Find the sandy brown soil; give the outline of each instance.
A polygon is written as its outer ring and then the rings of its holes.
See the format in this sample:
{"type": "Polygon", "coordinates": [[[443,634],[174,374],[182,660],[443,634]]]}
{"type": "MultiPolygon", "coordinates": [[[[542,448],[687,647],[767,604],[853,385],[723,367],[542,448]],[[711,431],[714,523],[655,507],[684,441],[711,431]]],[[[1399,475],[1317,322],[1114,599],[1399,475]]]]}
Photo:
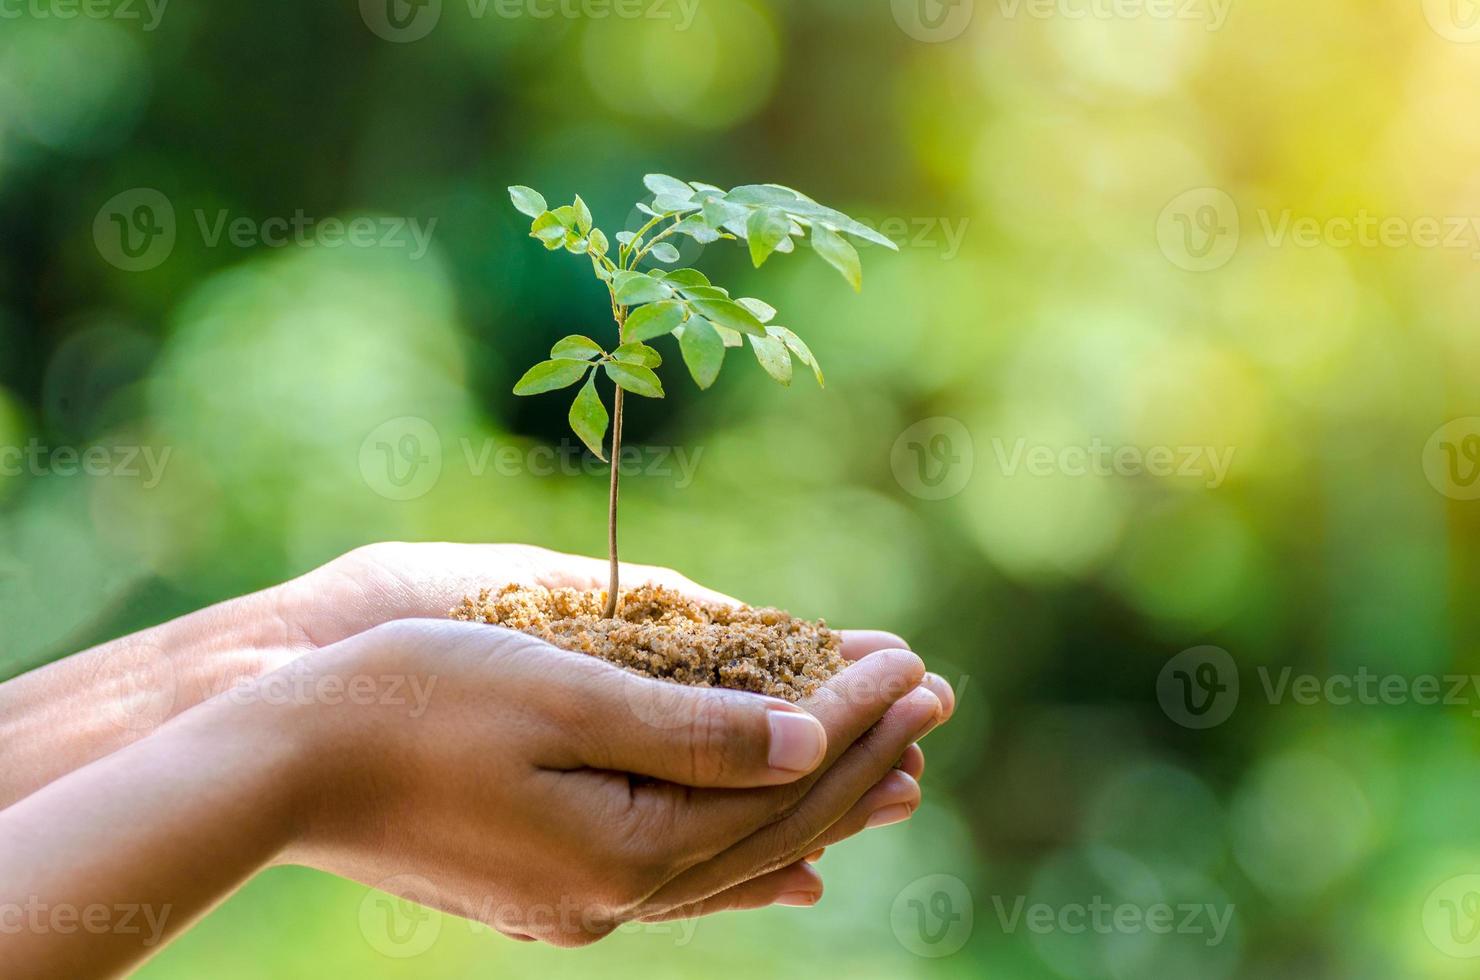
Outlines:
{"type": "Polygon", "coordinates": [[[623,593],[617,619],[602,619],[605,591],[550,590],[510,585],[495,594],[484,589],[476,599],[467,598],[449,613],[456,620],[495,624],[529,633],[563,649],[594,655],[641,674],[688,685],[731,688],[780,697],[799,701],[848,664],[840,655],[841,636],[820,622],[805,621],[773,608],[732,607],[699,602],[662,587],[643,586],[623,593]]]}

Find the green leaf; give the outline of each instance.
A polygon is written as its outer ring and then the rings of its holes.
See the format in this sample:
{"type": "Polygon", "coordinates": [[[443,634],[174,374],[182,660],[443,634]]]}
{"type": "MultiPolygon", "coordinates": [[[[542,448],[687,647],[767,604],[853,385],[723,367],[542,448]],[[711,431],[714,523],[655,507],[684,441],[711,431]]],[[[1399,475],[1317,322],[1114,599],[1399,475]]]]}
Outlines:
{"type": "Polygon", "coordinates": [[[598,228],[592,228],[589,234],[590,249],[594,254],[603,255],[609,250],[609,242],[606,235],[598,228]]]}
{"type": "Polygon", "coordinates": [[[701,299],[690,299],[690,306],[697,314],[706,318],[716,325],[726,327],[743,333],[765,337],[764,325],[748,310],[731,300],[701,299]]]}
{"type": "Polygon", "coordinates": [[[779,205],[784,206],[796,203],[799,199],[796,193],[776,185],[742,185],[729,191],[726,196],[728,200],[737,204],[752,205],[779,205]]]}
{"type": "Polygon", "coordinates": [[[673,289],[656,279],[643,273],[623,270],[614,276],[614,294],[618,304],[630,306],[666,299],[673,295],[673,289]]]}
{"type": "Polygon", "coordinates": [[[811,369],[820,387],[825,387],[825,379],[819,364],[807,344],[793,332],[787,328],[770,324],[767,329],[771,335],[779,338],[797,359],[801,361],[811,369]]]}
{"type": "Polygon", "coordinates": [[[537,218],[548,209],[545,198],[538,192],[526,186],[520,185],[515,185],[508,188],[509,195],[515,208],[522,213],[532,218],[537,218]]]}
{"type": "Polygon", "coordinates": [[[574,206],[570,205],[565,205],[554,209],[550,212],[567,230],[578,231],[578,215],[574,206]]]}
{"type": "Polygon", "coordinates": [[[658,351],[647,345],[639,342],[630,342],[620,346],[612,353],[615,359],[624,363],[640,365],[649,368],[661,367],[662,359],[658,351]]]}
{"type": "Polygon", "coordinates": [[[563,338],[552,347],[550,354],[551,358],[558,359],[588,359],[603,353],[602,347],[590,338],[580,335],[570,335],[563,338]]]}
{"type": "Polygon", "coordinates": [[[715,327],[707,320],[701,317],[694,317],[686,322],[679,337],[680,350],[684,361],[691,375],[700,389],[706,389],[712,385],[722,367],[725,351],[725,344],[715,327]]]}
{"type": "Polygon", "coordinates": [[[769,304],[759,299],[746,297],[734,300],[755,316],[757,320],[763,324],[769,323],[777,314],[777,310],[769,304]]]}
{"type": "Polygon", "coordinates": [[[589,362],[584,360],[562,358],[543,361],[533,366],[516,384],[513,390],[516,395],[531,395],[567,387],[579,381],[591,366],[589,362]]]}
{"type": "Polygon", "coordinates": [[[608,360],[604,365],[607,374],[616,384],[626,390],[645,397],[662,398],[664,394],[658,376],[650,369],[640,365],[608,360]]]}
{"type": "Polygon", "coordinates": [[[725,348],[736,348],[744,346],[744,334],[726,327],[714,325],[714,328],[721,338],[725,348]]]}
{"type": "Polygon", "coordinates": [[[675,227],[675,233],[687,235],[701,244],[709,244],[718,240],[721,236],[719,231],[709,225],[704,219],[702,215],[692,214],[680,221],[675,227]]]}
{"type": "Polygon", "coordinates": [[[630,245],[636,236],[634,232],[630,231],[617,232],[615,236],[616,241],[621,245],[630,245]]]}
{"type": "Polygon", "coordinates": [[[547,211],[536,217],[531,226],[531,236],[542,241],[548,249],[553,250],[562,246],[568,233],[565,227],[552,212],[547,211]]]}
{"type": "Polygon", "coordinates": [[[701,205],[697,202],[670,196],[659,196],[654,199],[652,205],[655,210],[664,215],[683,214],[700,211],[701,205]]]}
{"type": "Polygon", "coordinates": [[[820,221],[842,232],[885,247],[897,252],[899,246],[888,237],[836,210],[808,201],[803,201],[787,207],[788,212],[813,224],[820,221]]]}
{"type": "Polygon", "coordinates": [[[572,234],[567,237],[564,243],[565,249],[573,254],[586,254],[589,250],[590,244],[587,239],[572,234]]]}
{"type": "Polygon", "coordinates": [[[773,208],[759,208],[751,213],[747,221],[746,229],[750,252],[754,266],[759,268],[788,235],[790,227],[790,221],[786,214],[773,208]]]}
{"type": "Polygon", "coordinates": [[[690,200],[694,194],[694,188],[685,182],[664,174],[647,174],[643,180],[644,186],[656,196],[665,197],[675,197],[682,201],[690,200]]]}
{"type": "Polygon", "coordinates": [[[622,338],[624,342],[639,342],[662,336],[671,332],[683,322],[686,312],[684,305],[680,300],[664,300],[639,307],[631,313],[622,329],[622,338]]]}
{"type": "Polygon", "coordinates": [[[710,226],[716,228],[725,226],[731,222],[744,220],[747,215],[747,209],[720,198],[711,198],[705,202],[703,209],[703,216],[706,223],[710,226]]]}
{"type": "Polygon", "coordinates": [[[817,222],[812,225],[811,242],[814,251],[842,274],[856,292],[861,291],[862,283],[861,263],[856,249],[833,229],[822,223],[817,222]]]}
{"type": "Polygon", "coordinates": [[[687,298],[694,299],[730,300],[728,291],[721,287],[709,285],[707,286],[682,286],[681,291],[687,298]]]}
{"type": "Polygon", "coordinates": [[[710,281],[703,273],[691,268],[670,270],[665,277],[665,282],[681,288],[692,286],[710,286],[710,281]]]}
{"type": "Polygon", "coordinates": [[[649,253],[652,257],[659,261],[670,264],[679,261],[680,254],[677,248],[666,242],[660,242],[652,246],[649,253]]]}
{"type": "Polygon", "coordinates": [[[577,227],[583,234],[587,234],[591,231],[593,224],[593,219],[589,208],[578,194],[574,199],[573,209],[575,213],[577,227]]]}
{"type": "Polygon", "coordinates": [[[603,441],[609,422],[609,415],[595,387],[595,376],[593,372],[575,398],[569,411],[568,420],[573,431],[599,459],[606,460],[603,450],[603,441]]]}
{"type": "Polygon", "coordinates": [[[752,335],[750,339],[756,358],[766,372],[780,384],[790,386],[792,370],[791,358],[784,343],[780,339],[768,335],[763,337],[752,335]]]}

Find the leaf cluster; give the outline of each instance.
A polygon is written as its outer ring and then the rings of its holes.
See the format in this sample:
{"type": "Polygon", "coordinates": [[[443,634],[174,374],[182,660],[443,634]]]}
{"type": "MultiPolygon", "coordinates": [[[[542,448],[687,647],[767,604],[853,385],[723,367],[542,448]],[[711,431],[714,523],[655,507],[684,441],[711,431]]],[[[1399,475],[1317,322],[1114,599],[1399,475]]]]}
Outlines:
{"type": "Polygon", "coordinates": [[[663,358],[646,342],[672,334],[693,381],[704,390],[718,378],[727,350],[749,344],[761,368],[778,383],[790,385],[795,359],[811,370],[820,386],[825,380],[814,354],[795,332],[774,322],[778,311],[757,298],[736,297],[695,269],[639,268],[645,258],[671,265],[680,260],[673,236],[687,236],[704,245],[723,240],[744,241],[757,268],[775,254],[790,254],[803,241],[859,291],[863,277],[858,253],[848,236],[896,250],[894,242],[863,224],[792,189],[776,184],[741,185],[730,190],[653,173],[643,179],[652,197],[636,206],[648,219],[640,229],[609,236],[596,226],[583,198],[552,209],[540,193],[523,185],[508,188],[514,207],[532,219],[530,235],[550,250],[588,256],[596,277],[607,285],[619,342],[611,352],[589,337],[573,334],[554,344],[549,359],[536,364],[515,384],[515,395],[532,395],[583,383],[568,414],[573,432],[603,460],[602,445],[611,418],[594,384],[599,370],[623,390],[646,397],[663,398],[663,388],[655,370],[663,358]]]}

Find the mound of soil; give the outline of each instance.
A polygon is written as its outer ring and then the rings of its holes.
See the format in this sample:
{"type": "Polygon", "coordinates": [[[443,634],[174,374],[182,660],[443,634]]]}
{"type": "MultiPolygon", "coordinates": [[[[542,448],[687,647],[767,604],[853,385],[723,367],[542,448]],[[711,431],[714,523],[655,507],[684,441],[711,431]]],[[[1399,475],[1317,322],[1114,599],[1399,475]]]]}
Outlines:
{"type": "Polygon", "coordinates": [[[597,656],[641,675],[688,685],[737,689],[799,702],[848,664],[840,655],[841,636],[821,622],[804,621],[774,608],[733,607],[699,602],[664,587],[642,586],[623,593],[616,619],[602,619],[606,591],[551,590],[511,585],[494,594],[487,589],[449,612],[453,619],[498,625],[528,633],[566,650],[597,656]]]}

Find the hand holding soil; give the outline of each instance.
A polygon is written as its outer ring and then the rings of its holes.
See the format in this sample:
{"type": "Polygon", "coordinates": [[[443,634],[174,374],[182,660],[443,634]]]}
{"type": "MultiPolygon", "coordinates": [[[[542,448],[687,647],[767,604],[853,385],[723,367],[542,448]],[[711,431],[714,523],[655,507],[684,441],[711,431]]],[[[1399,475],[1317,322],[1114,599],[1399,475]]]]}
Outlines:
{"type": "MultiPolygon", "coordinates": [[[[360,549],[298,579],[62,660],[0,686],[6,737],[0,744],[0,839],[26,841],[0,855],[0,881],[24,883],[28,896],[82,906],[102,895],[141,896],[173,910],[162,935],[166,941],[266,866],[290,862],[321,868],[490,925],[508,935],[572,946],[598,940],[621,923],[817,901],[823,885],[808,859],[860,830],[906,819],[918,805],[924,758],[915,742],[952,713],[953,692],[892,634],[831,630],[745,607],[665,569],[623,566],[635,600],[609,634],[633,627],[648,657],[662,652],[644,630],[741,627],[807,656],[753,662],[738,678],[790,685],[788,700],[721,688],[726,663],[673,659],[685,669],[665,675],[656,661],[617,666],[512,629],[446,620],[446,609],[478,590],[519,584],[529,597],[567,589],[578,614],[599,603],[608,564],[523,546],[387,544],[360,549]],[[361,682],[389,680],[426,698],[345,699],[361,682]],[[110,723],[120,708],[147,705],[147,726],[110,723]],[[334,691],[337,697],[273,698],[277,690],[334,691]],[[95,803],[109,800],[105,827],[95,803]]],[[[75,975],[130,967],[160,948],[140,935],[36,933],[8,947],[12,964],[75,975]]]]}

